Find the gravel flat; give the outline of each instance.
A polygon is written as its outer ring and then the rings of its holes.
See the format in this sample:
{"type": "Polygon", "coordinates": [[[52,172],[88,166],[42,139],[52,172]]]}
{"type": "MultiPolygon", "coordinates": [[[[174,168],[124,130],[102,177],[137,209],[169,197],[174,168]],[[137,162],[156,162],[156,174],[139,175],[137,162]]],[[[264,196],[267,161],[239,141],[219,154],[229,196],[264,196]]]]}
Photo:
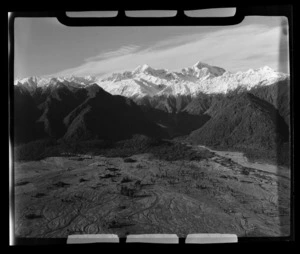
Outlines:
{"type": "Polygon", "coordinates": [[[198,161],[159,161],[149,154],[139,154],[131,157],[130,159],[80,155],[47,158],[36,162],[21,162],[15,163],[15,232],[17,237],[30,237],[47,238],[66,237],[70,234],[100,234],[104,233],[117,234],[121,237],[130,234],[170,233],[183,237],[192,233],[221,233],[236,234],[240,237],[279,236],[289,236],[290,206],[290,178],[288,172],[283,175],[243,166],[229,158],[218,154],[211,158],[198,161]]]}

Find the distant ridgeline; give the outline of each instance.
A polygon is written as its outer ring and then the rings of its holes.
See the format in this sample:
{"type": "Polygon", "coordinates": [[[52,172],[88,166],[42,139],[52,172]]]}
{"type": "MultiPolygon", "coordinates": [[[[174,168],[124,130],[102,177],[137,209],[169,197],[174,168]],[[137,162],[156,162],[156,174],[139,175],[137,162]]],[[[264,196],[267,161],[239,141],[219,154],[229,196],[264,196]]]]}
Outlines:
{"type": "Polygon", "coordinates": [[[45,79],[34,77],[16,81],[14,88],[14,142],[16,146],[38,140],[46,139],[65,144],[98,140],[105,143],[127,140],[136,135],[141,135],[157,139],[167,139],[180,136],[187,142],[225,149],[232,149],[245,151],[254,156],[264,155],[271,158],[280,158],[278,163],[288,164],[288,157],[290,118],[290,90],[289,75],[275,72],[267,67],[242,73],[231,74],[220,68],[207,65],[199,62],[191,68],[185,68],[179,73],[162,70],[156,70],[148,66],[141,66],[133,71],[114,75],[101,81],[91,77],[85,78],[57,78],[45,79]]]}

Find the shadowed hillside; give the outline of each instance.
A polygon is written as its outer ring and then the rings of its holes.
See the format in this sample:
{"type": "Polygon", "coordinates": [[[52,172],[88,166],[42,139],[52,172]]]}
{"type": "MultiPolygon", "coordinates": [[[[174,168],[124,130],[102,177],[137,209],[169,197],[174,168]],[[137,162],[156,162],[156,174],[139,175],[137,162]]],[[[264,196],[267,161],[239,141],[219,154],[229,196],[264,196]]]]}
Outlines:
{"type": "Polygon", "coordinates": [[[85,89],[79,88],[72,90],[64,84],[60,84],[60,86],[53,89],[47,89],[41,96],[46,99],[38,106],[43,112],[42,116],[36,121],[43,124],[46,135],[51,137],[58,138],[63,136],[67,130],[63,123],[63,119],[79,104],[83,102],[87,95],[87,91],[85,89]],[[44,95],[47,94],[47,96],[44,95]]]}
{"type": "Polygon", "coordinates": [[[103,139],[116,140],[128,138],[134,134],[143,134],[151,136],[162,137],[164,136],[164,132],[159,126],[146,119],[141,110],[132,100],[121,96],[113,96],[106,92],[98,86],[94,85],[93,89],[97,89],[94,95],[89,97],[81,104],[77,107],[66,117],[65,122],[67,128],[67,132],[64,136],[64,140],[74,140],[103,139]]]}
{"type": "Polygon", "coordinates": [[[168,134],[170,138],[189,134],[192,131],[197,129],[201,127],[210,119],[210,115],[204,114],[194,115],[187,112],[172,113],[168,113],[162,110],[144,106],[141,106],[142,110],[143,110],[145,115],[149,120],[154,122],[158,124],[165,129],[168,134]]]}
{"type": "Polygon", "coordinates": [[[192,97],[190,95],[186,95],[170,96],[163,95],[159,96],[154,96],[152,97],[146,96],[142,98],[134,98],[135,102],[139,105],[145,106],[149,108],[153,108],[159,110],[170,113],[177,113],[181,111],[192,101],[192,97]]]}
{"type": "Polygon", "coordinates": [[[24,143],[38,138],[42,136],[42,133],[40,133],[36,121],[42,112],[39,110],[29,92],[25,89],[23,87],[15,86],[14,91],[13,119],[14,131],[14,143],[16,144],[20,143],[24,143]]]}
{"type": "Polygon", "coordinates": [[[262,152],[269,153],[270,157],[277,157],[277,152],[284,143],[288,142],[289,132],[288,127],[284,120],[280,115],[277,109],[271,104],[266,101],[262,100],[250,93],[242,93],[232,96],[228,96],[222,99],[216,99],[206,113],[212,117],[203,127],[191,133],[187,139],[191,143],[204,145],[226,149],[249,150],[256,150],[262,152]]]}
{"type": "Polygon", "coordinates": [[[283,80],[285,81],[280,81],[272,85],[268,86],[263,86],[252,89],[250,92],[251,93],[257,97],[272,104],[278,111],[278,113],[282,116],[285,121],[287,125],[290,125],[290,85],[289,80],[283,80]]]}

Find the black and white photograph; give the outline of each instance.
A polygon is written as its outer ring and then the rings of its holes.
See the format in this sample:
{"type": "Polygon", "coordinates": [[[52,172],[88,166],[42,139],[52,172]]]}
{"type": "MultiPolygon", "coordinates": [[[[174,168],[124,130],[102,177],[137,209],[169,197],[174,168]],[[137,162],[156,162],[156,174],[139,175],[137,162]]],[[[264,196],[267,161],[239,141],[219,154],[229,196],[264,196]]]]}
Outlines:
{"type": "Polygon", "coordinates": [[[238,237],[288,237],[291,233],[291,141],[289,23],[286,16],[246,16],[240,24],[220,26],[66,26],[53,17],[16,17],[14,21],[14,75],[12,115],[13,187],[14,217],[13,226],[14,236],[20,238],[66,238],[71,235],[114,234],[121,238],[137,234],[174,234],[183,239],[189,234],[234,234],[238,237]]]}

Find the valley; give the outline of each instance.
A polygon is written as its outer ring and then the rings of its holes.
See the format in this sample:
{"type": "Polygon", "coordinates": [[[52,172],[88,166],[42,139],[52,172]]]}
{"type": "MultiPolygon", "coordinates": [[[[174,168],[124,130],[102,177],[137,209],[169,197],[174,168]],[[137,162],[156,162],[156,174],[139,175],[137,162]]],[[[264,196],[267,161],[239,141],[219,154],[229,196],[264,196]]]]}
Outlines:
{"type": "Polygon", "coordinates": [[[288,178],[290,177],[290,171],[287,167],[275,165],[263,162],[255,162],[249,161],[249,159],[241,152],[225,151],[213,150],[207,147],[203,146],[199,146],[200,148],[204,148],[209,150],[209,151],[214,153],[219,156],[222,157],[226,158],[244,167],[252,168],[253,169],[263,171],[274,174],[281,175],[288,178]]]}
{"type": "Polygon", "coordinates": [[[127,234],[169,233],[184,237],[191,233],[231,233],[243,237],[261,237],[288,236],[290,232],[290,193],[291,188],[290,137],[291,120],[290,113],[290,76],[265,67],[244,72],[231,73],[219,67],[198,62],[191,67],[184,68],[179,72],[172,72],[165,69],[155,69],[147,65],[138,66],[135,70],[116,73],[102,79],[91,77],[30,77],[15,81],[13,116],[14,171],[15,233],[18,238],[64,238],[71,234],[81,234],[114,233],[124,238],[127,234]]]}

